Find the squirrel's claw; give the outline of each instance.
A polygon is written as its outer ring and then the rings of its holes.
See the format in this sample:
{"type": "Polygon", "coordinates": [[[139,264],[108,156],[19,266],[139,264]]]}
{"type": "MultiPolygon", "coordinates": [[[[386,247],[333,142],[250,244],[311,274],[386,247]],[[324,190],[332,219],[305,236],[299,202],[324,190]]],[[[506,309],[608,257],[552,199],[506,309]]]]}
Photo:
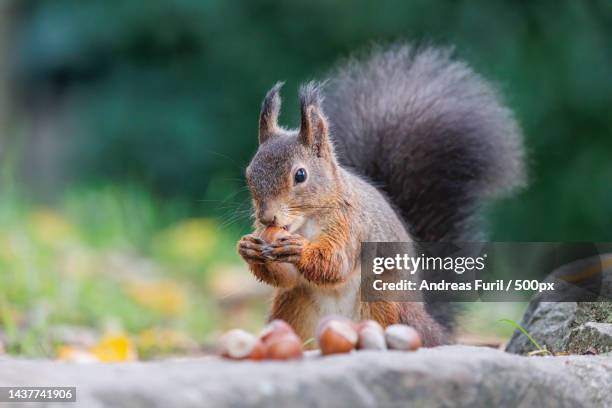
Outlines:
{"type": "Polygon", "coordinates": [[[251,263],[264,263],[267,259],[262,254],[263,251],[267,246],[263,244],[263,241],[256,237],[252,235],[245,235],[238,243],[238,253],[246,262],[251,263]]]}
{"type": "Polygon", "coordinates": [[[252,234],[250,234],[243,236],[240,241],[251,242],[255,244],[264,245],[266,244],[264,240],[252,234]]]}
{"type": "Polygon", "coordinates": [[[305,239],[301,236],[297,235],[287,236],[276,241],[262,251],[263,255],[274,261],[293,263],[299,261],[305,246],[305,239]]]}
{"type": "Polygon", "coordinates": [[[293,234],[293,235],[286,236],[278,239],[269,246],[272,248],[278,248],[283,247],[289,245],[298,245],[303,246],[305,241],[305,240],[302,236],[297,234],[293,234]]]}
{"type": "Polygon", "coordinates": [[[266,244],[263,240],[251,234],[243,236],[238,244],[238,252],[245,261],[249,263],[281,262],[294,263],[298,262],[301,257],[305,243],[305,239],[301,236],[296,234],[281,238],[277,240],[271,245],[266,244]]]}
{"type": "Polygon", "coordinates": [[[275,259],[275,257],[273,253],[272,252],[272,248],[268,246],[262,250],[262,256],[266,259],[271,261],[275,259]]]}

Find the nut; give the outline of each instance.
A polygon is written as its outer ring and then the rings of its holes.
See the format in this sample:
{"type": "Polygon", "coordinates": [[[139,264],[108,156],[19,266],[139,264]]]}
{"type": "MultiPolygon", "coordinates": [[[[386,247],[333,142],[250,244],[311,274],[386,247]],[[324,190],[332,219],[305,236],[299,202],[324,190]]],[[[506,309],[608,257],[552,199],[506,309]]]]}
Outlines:
{"type": "Polygon", "coordinates": [[[220,339],[219,346],[221,356],[235,360],[250,359],[259,360],[264,358],[264,347],[262,341],[252,334],[240,329],[233,329],[224,334],[220,339]]]}
{"type": "Polygon", "coordinates": [[[299,359],[303,357],[303,351],[301,339],[293,332],[287,332],[270,335],[264,343],[265,353],[266,358],[277,360],[299,359]]]}
{"type": "Polygon", "coordinates": [[[344,319],[332,319],[323,319],[317,331],[317,340],[322,353],[324,355],[349,352],[355,348],[358,338],[357,332],[354,324],[350,320],[344,319]]]}
{"type": "Polygon", "coordinates": [[[327,315],[321,318],[318,323],[317,327],[315,331],[315,337],[319,337],[323,330],[327,326],[329,322],[334,321],[339,321],[344,322],[348,324],[356,330],[357,326],[353,321],[343,316],[331,314],[332,315],[327,315]]]}
{"type": "Polygon", "coordinates": [[[380,324],[373,320],[368,320],[361,322],[358,326],[358,349],[383,350],[387,349],[384,330],[380,324]]]}
{"type": "Polygon", "coordinates": [[[265,229],[261,235],[261,238],[269,244],[270,244],[279,239],[291,235],[286,229],[274,226],[270,226],[265,229]]]}
{"type": "Polygon", "coordinates": [[[265,343],[269,338],[283,334],[292,333],[290,334],[295,334],[295,333],[290,325],[284,321],[279,319],[275,319],[270,322],[262,331],[260,335],[260,339],[265,343]]]}
{"type": "Polygon", "coordinates": [[[419,334],[413,327],[401,324],[397,324],[386,327],[385,336],[387,344],[390,349],[412,351],[416,350],[422,346],[422,342],[419,334]]]}
{"type": "Polygon", "coordinates": [[[303,349],[301,340],[286,321],[275,319],[270,322],[262,331],[260,338],[264,346],[265,357],[270,359],[283,360],[303,357],[303,349]]]}

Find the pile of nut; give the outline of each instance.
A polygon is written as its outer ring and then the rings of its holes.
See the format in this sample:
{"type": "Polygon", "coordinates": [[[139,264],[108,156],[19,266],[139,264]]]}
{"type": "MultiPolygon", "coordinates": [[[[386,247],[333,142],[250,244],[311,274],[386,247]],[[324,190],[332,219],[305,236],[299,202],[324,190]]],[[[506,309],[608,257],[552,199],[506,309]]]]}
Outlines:
{"type": "MultiPolygon", "coordinates": [[[[316,339],[322,354],[326,355],[350,352],[355,349],[362,350],[384,350],[389,349],[409,351],[414,351],[422,345],[420,336],[415,329],[410,326],[401,324],[390,325],[385,329],[376,321],[368,320],[357,323],[343,317],[327,316],[320,321],[316,331],[316,339]]],[[[303,357],[303,344],[299,337],[287,323],[281,320],[273,320],[264,329],[259,337],[240,329],[233,329],[224,334],[220,340],[220,356],[236,360],[250,359],[255,360],[271,359],[278,360],[298,359],[303,357]]]]}

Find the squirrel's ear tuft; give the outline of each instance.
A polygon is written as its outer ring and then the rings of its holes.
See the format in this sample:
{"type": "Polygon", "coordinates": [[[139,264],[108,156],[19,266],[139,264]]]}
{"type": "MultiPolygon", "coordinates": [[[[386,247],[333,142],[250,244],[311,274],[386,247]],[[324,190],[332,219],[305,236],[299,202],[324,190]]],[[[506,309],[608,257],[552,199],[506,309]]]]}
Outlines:
{"type": "Polygon", "coordinates": [[[263,144],[268,138],[274,134],[277,128],[278,117],[280,112],[281,100],[279,93],[280,90],[284,84],[284,82],[277,82],[268,92],[263,100],[259,120],[259,144],[263,144]]]}
{"type": "Polygon", "coordinates": [[[300,88],[301,121],[301,125],[299,133],[299,140],[305,146],[313,148],[319,157],[331,152],[331,147],[328,135],[328,125],[327,120],[321,108],[322,102],[321,88],[322,84],[313,82],[309,82],[300,88]]]}

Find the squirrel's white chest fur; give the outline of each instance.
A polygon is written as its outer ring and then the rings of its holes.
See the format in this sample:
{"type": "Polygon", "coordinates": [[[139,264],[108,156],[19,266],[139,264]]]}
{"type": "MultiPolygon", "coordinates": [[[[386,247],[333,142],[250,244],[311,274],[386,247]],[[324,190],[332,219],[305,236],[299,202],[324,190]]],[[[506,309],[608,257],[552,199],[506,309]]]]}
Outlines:
{"type": "Polygon", "coordinates": [[[318,308],[318,312],[319,318],[329,315],[339,315],[356,320],[360,320],[360,273],[354,273],[346,284],[338,288],[330,289],[321,289],[313,290],[312,295],[318,308]]]}

